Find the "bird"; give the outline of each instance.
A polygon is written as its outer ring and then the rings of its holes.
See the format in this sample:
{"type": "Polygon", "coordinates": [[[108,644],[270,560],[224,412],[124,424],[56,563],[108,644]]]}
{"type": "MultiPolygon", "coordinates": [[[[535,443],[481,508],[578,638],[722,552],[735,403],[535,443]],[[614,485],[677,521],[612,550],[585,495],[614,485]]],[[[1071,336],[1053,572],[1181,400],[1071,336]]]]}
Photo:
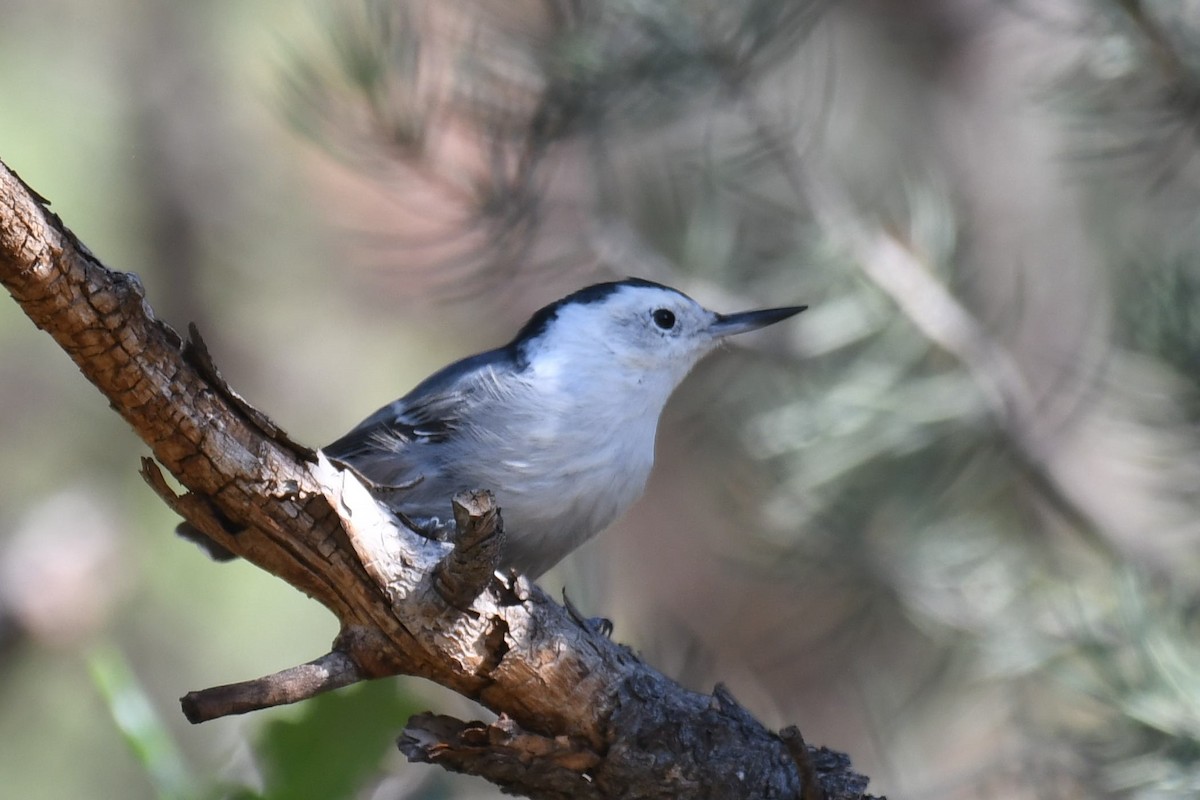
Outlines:
{"type": "Polygon", "coordinates": [[[389,508],[427,535],[442,539],[452,528],[451,498],[460,491],[487,489],[493,492],[507,533],[499,564],[536,579],[584,542],[606,528],[641,496],[652,468],[657,426],[669,397],[697,363],[727,337],[777,323],[804,311],[804,305],[722,314],[707,309],[677,289],[637,277],[586,286],[536,311],[506,345],[453,362],[424,380],[405,395],[379,409],[322,450],[330,460],[353,469],[389,508]]]}

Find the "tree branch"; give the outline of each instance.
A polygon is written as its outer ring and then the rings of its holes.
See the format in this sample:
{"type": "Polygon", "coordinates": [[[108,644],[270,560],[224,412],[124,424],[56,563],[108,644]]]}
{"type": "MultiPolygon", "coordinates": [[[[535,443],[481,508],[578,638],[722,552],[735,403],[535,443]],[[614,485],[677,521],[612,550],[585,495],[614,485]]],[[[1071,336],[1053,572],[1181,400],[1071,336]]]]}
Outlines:
{"type": "MultiPolygon", "coordinates": [[[[613,642],[588,630],[526,579],[492,573],[502,526],[488,494],[459,499],[460,546],[429,541],[400,524],[353,475],[300,447],[225,385],[194,330],[189,345],[155,317],[135,276],[106,269],[17,176],[0,163],[0,279],[33,322],[54,338],[187,492],[178,497],[149,458],[142,471],[159,496],[206,536],[323,603],[342,625],[329,655],[265,678],[188,694],[182,702],[189,719],[197,721],[295,701],[354,681],[400,674],[421,676],[457,691],[502,715],[497,724],[465,723],[422,715],[412,720],[400,747],[410,756],[476,774],[529,797],[745,798],[803,796],[794,736],[788,744],[759,724],[722,689],[711,697],[683,689],[613,642]]],[[[850,770],[847,759],[807,747],[828,800],[860,797],[867,781],[850,770]]]]}
{"type": "Polygon", "coordinates": [[[190,692],[181,699],[182,710],[187,719],[194,724],[233,714],[239,714],[294,702],[312,697],[320,693],[352,684],[364,679],[352,659],[345,652],[335,651],[310,662],[253,680],[190,692]]]}

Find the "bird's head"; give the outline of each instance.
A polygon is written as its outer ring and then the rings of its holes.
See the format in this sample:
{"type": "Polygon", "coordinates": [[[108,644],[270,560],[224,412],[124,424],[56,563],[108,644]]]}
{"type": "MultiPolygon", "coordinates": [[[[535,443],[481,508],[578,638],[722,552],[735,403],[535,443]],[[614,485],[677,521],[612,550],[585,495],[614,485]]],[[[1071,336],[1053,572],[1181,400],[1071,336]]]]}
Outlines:
{"type": "Polygon", "coordinates": [[[606,391],[606,385],[631,384],[662,386],[668,395],[698,361],[726,337],[757,329],[786,319],[805,309],[804,305],[727,314],[712,312],[678,290],[638,278],[586,287],[536,312],[510,346],[519,361],[570,375],[581,382],[594,381],[593,391],[606,391]]]}

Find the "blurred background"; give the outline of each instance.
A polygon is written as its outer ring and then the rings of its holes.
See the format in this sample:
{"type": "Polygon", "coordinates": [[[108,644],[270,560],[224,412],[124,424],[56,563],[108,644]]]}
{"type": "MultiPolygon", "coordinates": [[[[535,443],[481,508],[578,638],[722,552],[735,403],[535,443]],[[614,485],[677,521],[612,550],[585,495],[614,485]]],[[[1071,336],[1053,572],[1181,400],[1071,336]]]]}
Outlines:
{"type": "MultiPolygon", "coordinates": [[[[660,431],[658,464],[647,495],[624,520],[546,577],[662,670],[701,692],[720,680],[767,725],[798,724],[808,741],[848,752],[875,792],[894,798],[1194,798],[1200,796],[1200,370],[1200,3],[1126,0],[550,0],[430,2],[394,0],[0,1],[0,153],[108,266],[139,273],[157,313],[179,330],[196,321],[229,382],[303,443],[324,444],[449,360],[505,342],[531,310],[585,283],[635,274],[674,285],[719,310],[808,302],[806,315],[708,359],[676,394],[660,431]]],[[[177,708],[185,691],[270,673],[323,654],[337,629],[319,606],[244,563],[217,565],[170,533],[176,521],[136,474],[144,448],[60,351],[7,300],[0,307],[0,770],[4,794],[19,797],[493,798],[488,785],[402,761],[392,741],[414,710],[476,715],[466,702],[414,680],[379,681],[287,708],[190,727],[177,708]]]]}

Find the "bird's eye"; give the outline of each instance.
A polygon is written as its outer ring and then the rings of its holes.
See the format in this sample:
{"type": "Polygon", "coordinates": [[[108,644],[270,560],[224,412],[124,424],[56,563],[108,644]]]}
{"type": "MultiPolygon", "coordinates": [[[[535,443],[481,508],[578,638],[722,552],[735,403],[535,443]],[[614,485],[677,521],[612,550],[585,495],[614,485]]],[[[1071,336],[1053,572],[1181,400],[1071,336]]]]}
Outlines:
{"type": "Polygon", "coordinates": [[[674,313],[667,309],[660,308],[653,311],[652,316],[654,323],[660,328],[664,330],[670,330],[675,326],[676,320],[674,313]]]}

